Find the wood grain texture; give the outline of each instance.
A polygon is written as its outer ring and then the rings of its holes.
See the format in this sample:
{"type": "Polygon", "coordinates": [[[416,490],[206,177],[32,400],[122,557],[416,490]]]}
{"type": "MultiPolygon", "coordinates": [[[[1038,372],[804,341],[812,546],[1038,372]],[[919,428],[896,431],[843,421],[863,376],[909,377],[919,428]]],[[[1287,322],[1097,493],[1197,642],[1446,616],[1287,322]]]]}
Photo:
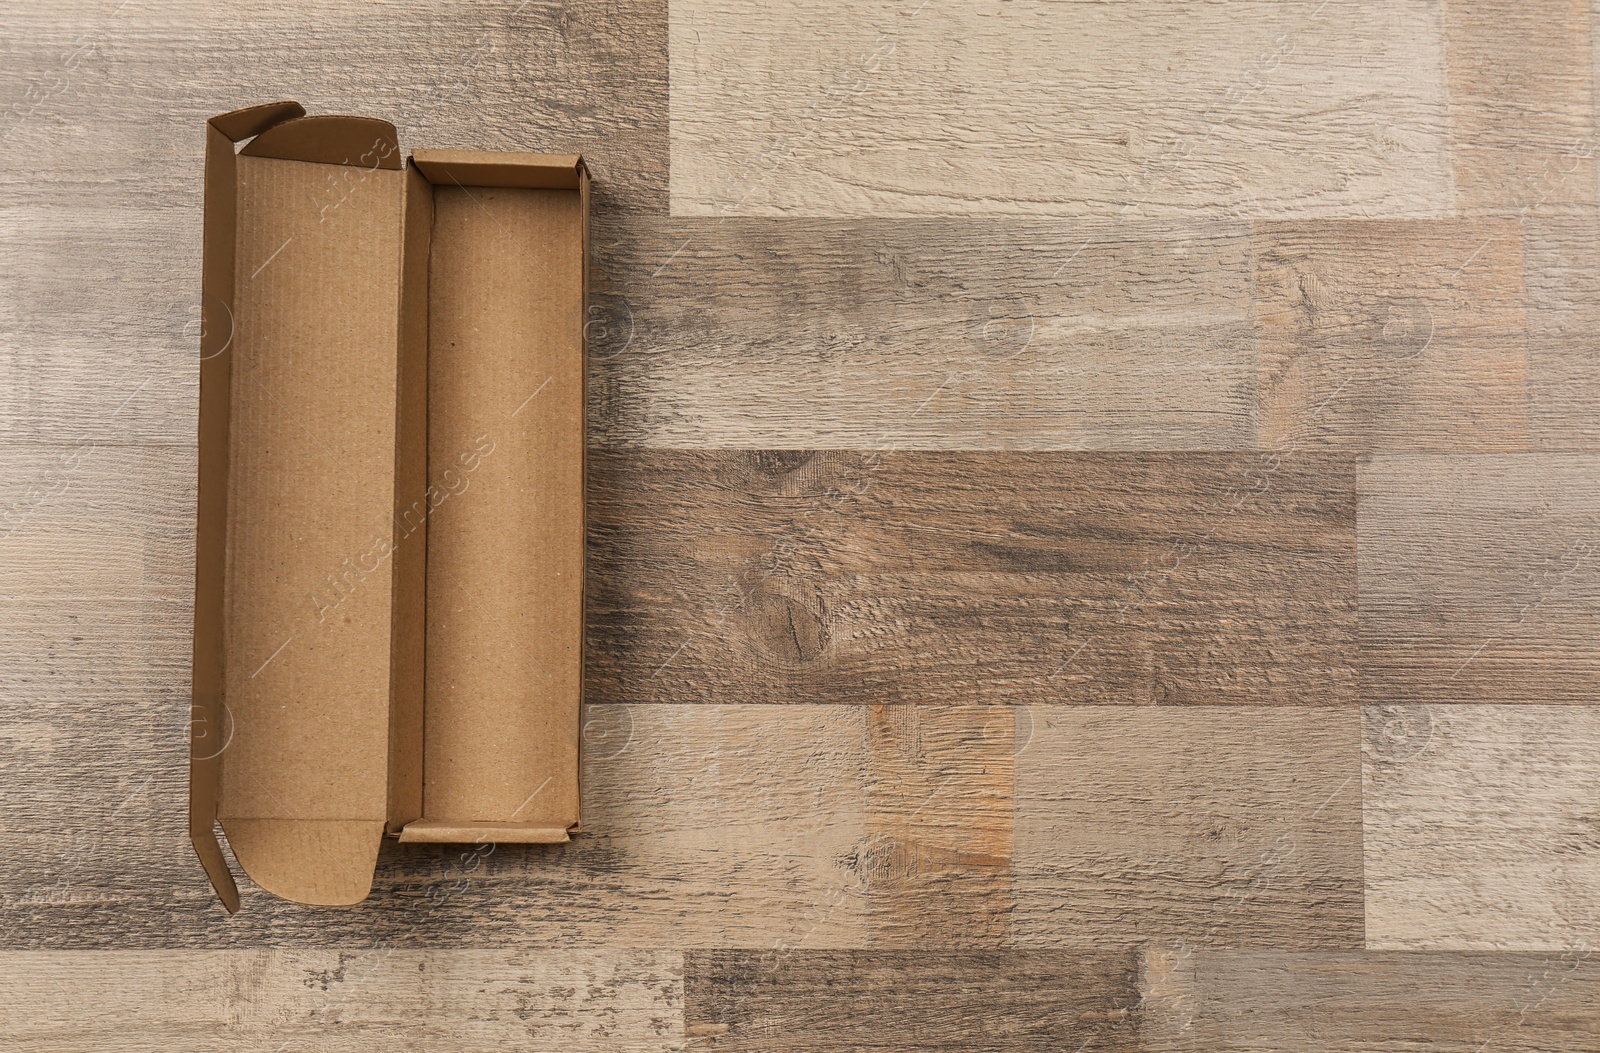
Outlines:
{"type": "Polygon", "coordinates": [[[1590,6],[1583,0],[1443,0],[1453,172],[1459,209],[1526,215],[1529,210],[1552,205],[1594,205],[1596,185],[1590,6]]]}
{"type": "Polygon", "coordinates": [[[1323,703],[1353,700],[1352,464],[1335,456],[869,453],[611,452],[591,459],[590,640],[587,691],[596,702],[871,702],[1323,703]]]}
{"type": "Polygon", "coordinates": [[[1510,220],[1443,222],[1344,221],[1308,224],[1257,224],[1254,256],[1260,363],[1260,445],[1270,450],[1324,445],[1354,451],[1390,449],[1519,449],[1528,445],[1527,360],[1521,226],[1510,220]]]}
{"type": "Polygon", "coordinates": [[[0,189],[0,440],[192,443],[196,411],[203,122],[230,108],[295,97],[314,113],[354,113],[392,120],[404,145],[582,152],[596,173],[595,213],[664,211],[666,205],[667,111],[666,0],[495,0],[400,8],[348,0],[318,5],[168,3],[11,4],[0,40],[0,63],[9,71],[0,124],[0,189]],[[133,388],[146,378],[154,380],[142,398],[111,416],[133,388]]]}
{"type": "Polygon", "coordinates": [[[866,795],[869,844],[858,856],[872,908],[867,920],[871,947],[1004,947],[1011,938],[1014,767],[1017,745],[1016,709],[1006,706],[877,705],[865,717],[871,770],[866,795]]]}
{"type": "Polygon", "coordinates": [[[139,944],[179,947],[253,947],[265,943],[361,949],[377,941],[406,947],[552,944],[619,947],[830,947],[1003,946],[1009,938],[1012,717],[1009,707],[725,706],[596,706],[588,708],[584,751],[584,833],[568,846],[383,846],[372,898],[353,909],[316,908],[280,901],[244,882],[245,910],[224,924],[183,835],[182,709],[173,709],[168,726],[148,732],[103,722],[37,726],[10,721],[11,742],[0,737],[0,756],[28,758],[16,774],[35,779],[40,790],[8,799],[0,832],[0,884],[11,891],[0,903],[0,946],[88,948],[139,944]],[[45,791],[52,781],[78,776],[89,788],[69,799],[45,791]]]}
{"type": "Polygon", "coordinates": [[[1013,941],[1019,945],[1074,945],[1089,941],[1176,940],[1187,946],[1361,946],[1363,938],[1363,893],[1359,710],[1354,707],[1240,710],[1217,707],[1030,707],[1031,735],[1017,756],[1013,941]]]}
{"type": "Polygon", "coordinates": [[[357,951],[313,949],[71,951],[0,954],[0,1020],[5,1020],[7,1049],[23,1053],[61,1053],[92,1048],[139,1053],[187,1053],[222,1049],[271,1053],[302,1048],[333,1052],[401,1047],[421,1051],[506,1048],[643,1052],[682,1049],[682,953],[672,951],[436,949],[423,950],[376,947],[357,951]]]}
{"type": "Polygon", "coordinates": [[[1600,354],[1596,353],[1595,333],[1600,331],[1600,217],[1592,207],[1568,209],[1549,207],[1530,212],[1525,220],[1525,271],[1528,302],[1529,420],[1532,443],[1538,450],[1600,451],[1600,354]]]}
{"type": "Polygon", "coordinates": [[[1562,702],[1592,704],[1600,691],[1600,643],[1595,632],[1600,590],[1600,460],[1591,454],[1539,453],[1465,457],[1454,455],[1392,455],[1374,458],[1362,471],[1358,526],[1359,540],[1362,672],[1365,699],[1374,702],[1562,702]]]}
{"type": "Polygon", "coordinates": [[[1475,954],[1200,948],[1187,953],[1152,949],[1143,960],[1139,1022],[1141,1049],[1153,1053],[1433,1053],[1578,1053],[1600,1049],[1600,969],[1590,954],[1475,954]]]}
{"type": "Polygon", "coordinates": [[[1148,0],[1127,4],[924,3],[886,0],[865,5],[823,0],[778,9],[750,0],[680,0],[671,6],[672,151],[671,194],[673,215],[897,215],[1014,213],[1178,217],[1220,213],[1280,217],[1443,215],[1452,207],[1441,25],[1433,3],[1233,3],[1226,12],[1148,0]]]}
{"type": "Polygon", "coordinates": [[[685,1033],[698,1049],[753,1051],[870,1051],[955,1050],[989,1053],[1051,1049],[1139,1050],[1133,1016],[1138,1000],[1136,951],[1111,947],[1094,949],[963,952],[929,950],[910,955],[869,951],[802,951],[778,955],[733,951],[697,951],[686,955],[684,1001],[685,1033]]]}
{"type": "Polygon", "coordinates": [[[1600,782],[1600,719],[1594,706],[1411,705],[1368,709],[1365,742],[1365,806],[1368,944],[1372,947],[1458,949],[1577,949],[1589,954],[1600,941],[1600,824],[1594,794],[1600,782]]]}
{"type": "Polygon", "coordinates": [[[595,441],[610,446],[902,449],[1245,449],[1255,446],[1255,376],[1248,230],[1241,224],[1126,224],[1027,219],[691,220],[620,217],[595,225],[593,269],[591,415],[595,441]]]}
{"type": "Polygon", "coordinates": [[[0,1046],[22,1049],[916,1049],[1526,1053],[1599,1048],[1596,655],[1600,285],[1594,8],[1578,0],[1004,2],[668,0],[450,0],[442,4],[30,1],[0,10],[0,920],[0,1046]],[[585,832],[569,846],[384,846],[372,898],[354,909],[299,907],[247,887],[245,913],[225,918],[184,839],[202,120],[227,108],[281,97],[395,120],[408,146],[582,150],[593,169],[591,676],[584,739],[585,832]]]}

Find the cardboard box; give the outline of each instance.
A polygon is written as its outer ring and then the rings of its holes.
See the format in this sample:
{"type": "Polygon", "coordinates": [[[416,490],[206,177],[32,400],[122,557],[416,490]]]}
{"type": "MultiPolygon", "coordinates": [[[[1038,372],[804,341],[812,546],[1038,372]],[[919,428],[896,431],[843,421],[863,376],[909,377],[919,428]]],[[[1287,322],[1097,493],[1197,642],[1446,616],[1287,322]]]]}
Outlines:
{"type": "Polygon", "coordinates": [[[286,899],[315,904],[356,904],[368,895],[382,837],[439,842],[564,842],[578,828],[584,565],[584,351],[588,178],[580,156],[418,150],[404,161],[392,124],[359,117],[307,117],[298,103],[282,102],[217,116],[207,125],[191,765],[190,839],[226,908],[238,910],[239,895],[214,828],[219,823],[239,864],[260,886],[286,899]]]}

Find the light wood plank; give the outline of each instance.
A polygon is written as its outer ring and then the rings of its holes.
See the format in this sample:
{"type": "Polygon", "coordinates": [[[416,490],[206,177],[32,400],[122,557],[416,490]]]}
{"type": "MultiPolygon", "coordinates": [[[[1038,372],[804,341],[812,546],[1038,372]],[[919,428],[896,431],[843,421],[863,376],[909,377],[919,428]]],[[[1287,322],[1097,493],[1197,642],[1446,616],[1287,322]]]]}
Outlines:
{"type": "Polygon", "coordinates": [[[911,955],[870,951],[801,951],[785,954],[732,951],[696,951],[685,956],[685,1035],[694,1043],[715,1050],[763,1051],[829,1051],[846,1049],[890,1053],[917,1051],[1035,1051],[1044,1049],[1126,1051],[1140,1050],[1135,1023],[1137,966],[1134,950],[1113,948],[963,953],[931,948],[911,955]]]}
{"type": "Polygon", "coordinates": [[[873,948],[1007,946],[1011,935],[1014,763],[1017,746],[1016,710],[1009,706],[880,705],[871,707],[866,717],[871,766],[867,788],[868,848],[858,855],[872,907],[868,925],[873,948]]]}
{"type": "Polygon", "coordinates": [[[1238,2],[1223,9],[1146,0],[1120,4],[849,2],[821,0],[778,8],[751,0],[683,0],[671,6],[673,215],[838,215],[1017,214],[1183,217],[1205,212],[1280,217],[1444,215],[1452,206],[1444,97],[1442,27],[1433,2],[1238,2]]]}
{"type": "Polygon", "coordinates": [[[1454,183],[1462,210],[1525,214],[1534,209],[1560,205],[1594,205],[1596,188],[1590,5],[1583,0],[1443,0],[1443,12],[1454,183]]]}
{"type": "Polygon", "coordinates": [[[1600,839],[1596,832],[1595,789],[1600,783],[1600,706],[1417,705],[1369,710],[1366,729],[1365,816],[1367,941],[1372,947],[1459,949],[1578,949],[1587,953],[1600,943],[1600,839]]]}
{"type": "Polygon", "coordinates": [[[597,442],[612,446],[901,449],[1245,449],[1255,444],[1255,377],[1248,230],[1241,224],[1137,225],[1018,219],[820,220],[669,220],[630,217],[596,224],[591,318],[591,416],[597,442]]]}
{"type": "Polygon", "coordinates": [[[1600,218],[1593,207],[1568,209],[1548,207],[1530,212],[1525,222],[1525,269],[1528,303],[1529,415],[1533,443],[1538,449],[1600,452],[1600,354],[1596,354],[1596,333],[1600,331],[1600,218]]]}
{"type": "Polygon", "coordinates": [[[1359,712],[1355,707],[1245,710],[1211,707],[1030,707],[1032,736],[1016,759],[1013,940],[1017,945],[1072,945],[1087,941],[1179,940],[1186,945],[1360,946],[1364,937],[1359,712]]]}
{"type": "Polygon", "coordinates": [[[1231,950],[1204,948],[1184,953],[1156,949],[1146,954],[1141,980],[1140,1048],[1152,1053],[1482,1053],[1578,1053],[1600,1049],[1600,965],[1588,954],[1459,954],[1315,950],[1231,950]]]}
{"type": "Polygon", "coordinates": [[[1528,443],[1527,366],[1521,225],[1511,219],[1420,222],[1357,221],[1258,225],[1255,245],[1256,309],[1260,338],[1260,445],[1269,449],[1329,446],[1351,450],[1524,448],[1528,443]]]}
{"type": "Polygon", "coordinates": [[[590,644],[586,683],[591,700],[622,702],[1135,702],[1312,704],[1354,700],[1353,465],[1334,456],[1218,454],[1125,455],[898,453],[618,452],[591,458],[590,644]]]}
{"type": "Polygon", "coordinates": [[[1008,707],[724,706],[590,706],[585,729],[583,834],[564,846],[383,846],[372,898],[355,908],[315,908],[279,901],[244,881],[245,910],[220,929],[218,906],[184,838],[184,781],[181,765],[182,710],[173,699],[128,710],[125,720],[5,725],[0,756],[23,758],[15,774],[36,784],[8,798],[0,822],[0,946],[112,947],[151,942],[165,946],[364,945],[379,939],[407,946],[502,945],[829,947],[1004,944],[1009,934],[1012,714],[1008,707]],[[61,793],[62,779],[81,781],[81,791],[61,793]],[[148,732],[137,723],[157,718],[168,723],[148,732]]]}
{"type": "Polygon", "coordinates": [[[1600,643],[1595,634],[1595,613],[1600,601],[1600,539],[1596,528],[1600,505],[1600,458],[1589,454],[1393,455],[1375,458],[1362,472],[1358,521],[1362,666],[1365,699],[1372,702],[1594,702],[1600,691],[1600,643]]]}
{"type": "Polygon", "coordinates": [[[422,1051],[505,1048],[644,1052],[682,1049],[682,953],[675,951],[540,949],[419,949],[377,945],[359,949],[143,950],[0,952],[0,1028],[16,1053],[61,1053],[92,1048],[155,1053],[226,1050],[274,1052],[300,1048],[357,1053],[385,1047],[422,1051]]]}

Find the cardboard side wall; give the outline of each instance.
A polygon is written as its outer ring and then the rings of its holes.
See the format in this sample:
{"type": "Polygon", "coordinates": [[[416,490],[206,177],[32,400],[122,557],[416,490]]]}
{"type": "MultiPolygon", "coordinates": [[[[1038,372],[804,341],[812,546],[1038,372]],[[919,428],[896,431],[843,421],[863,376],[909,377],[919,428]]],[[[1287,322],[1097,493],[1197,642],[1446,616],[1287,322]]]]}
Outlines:
{"type": "Polygon", "coordinates": [[[422,815],[426,548],[429,510],[427,408],[428,360],[428,262],[433,216],[432,188],[413,167],[406,166],[400,323],[399,382],[396,407],[398,427],[395,475],[393,586],[396,595],[391,652],[392,656],[388,818],[387,828],[392,834],[422,815]]]}
{"type": "Polygon", "coordinates": [[[229,431],[235,275],[236,142],[257,135],[279,123],[303,116],[304,109],[288,100],[224,114],[206,124],[201,302],[202,318],[197,446],[196,557],[191,709],[190,838],[213,886],[230,913],[240,909],[238,889],[215,834],[223,754],[231,743],[232,724],[223,697],[224,662],[223,627],[229,431]]]}

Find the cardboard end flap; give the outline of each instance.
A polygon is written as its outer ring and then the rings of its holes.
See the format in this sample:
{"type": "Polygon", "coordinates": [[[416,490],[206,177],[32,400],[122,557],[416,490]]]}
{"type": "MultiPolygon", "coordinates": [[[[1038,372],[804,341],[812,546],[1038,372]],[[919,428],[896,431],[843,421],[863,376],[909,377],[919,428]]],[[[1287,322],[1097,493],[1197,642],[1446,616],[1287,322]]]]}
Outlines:
{"type": "Polygon", "coordinates": [[[393,126],[361,117],[305,117],[297,103],[279,103],[219,116],[208,126],[194,669],[195,720],[191,735],[191,839],[218,894],[231,912],[240,902],[214,829],[219,821],[242,868],[271,893],[300,902],[343,905],[367,896],[384,832],[410,842],[565,841],[579,827],[578,762],[582,673],[584,324],[588,180],[579,156],[424,151],[402,168],[393,126]]]}

